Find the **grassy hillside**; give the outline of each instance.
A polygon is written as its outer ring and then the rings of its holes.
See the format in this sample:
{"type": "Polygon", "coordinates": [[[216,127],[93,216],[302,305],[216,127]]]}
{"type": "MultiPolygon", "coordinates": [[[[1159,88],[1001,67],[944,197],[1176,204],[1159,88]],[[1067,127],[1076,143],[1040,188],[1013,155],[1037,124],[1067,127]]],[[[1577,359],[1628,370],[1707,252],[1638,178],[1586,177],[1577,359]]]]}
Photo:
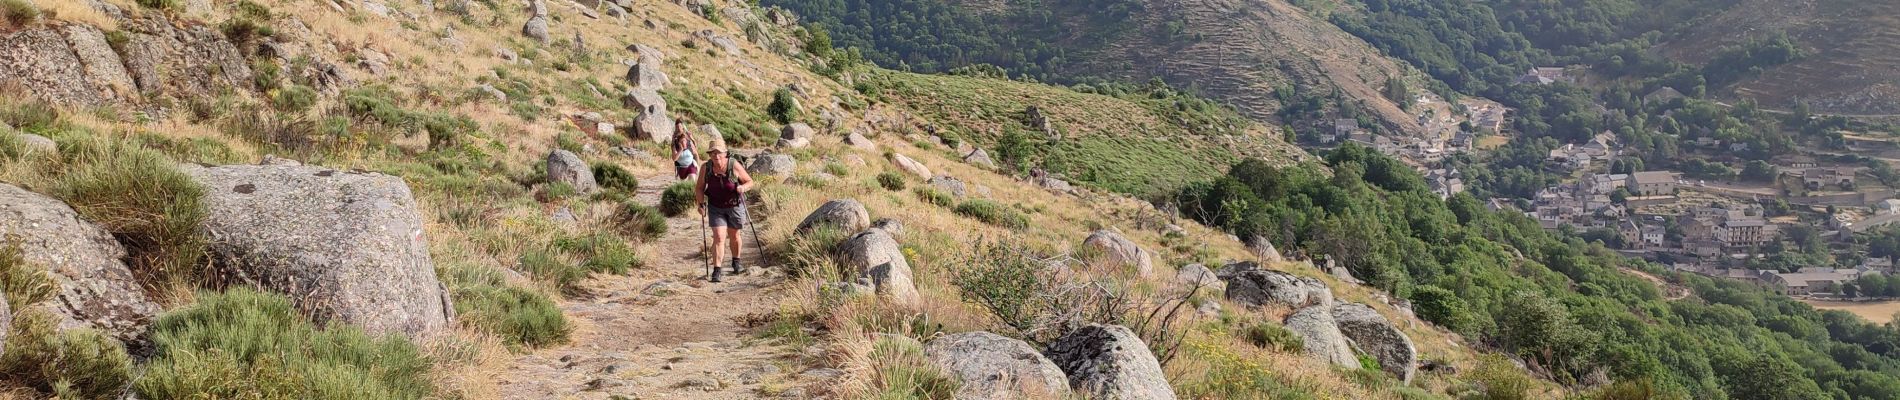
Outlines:
{"type": "Polygon", "coordinates": [[[1165,193],[1190,182],[1206,180],[1240,159],[1255,157],[1286,165],[1306,155],[1283,141],[1280,132],[1245,119],[1226,108],[1160,87],[1134,87],[1127,85],[1078,86],[1076,90],[994,78],[883,72],[860,78],[889,100],[948,125],[949,136],[970,140],[1005,158],[1002,162],[1014,167],[1035,165],[1087,185],[1135,195],[1165,193]],[[1053,136],[1030,125],[1026,110],[1036,107],[1056,131],[1053,136]]]}
{"type": "Polygon", "coordinates": [[[1800,60],[1767,69],[1742,81],[1734,88],[1732,98],[1753,99],[1770,108],[1792,109],[1797,102],[1809,103],[1815,111],[1848,114],[1900,114],[1900,42],[1900,4],[1878,1],[1804,0],[1800,1],[1743,1],[1716,14],[1696,21],[1677,37],[1664,41],[1660,51],[1669,57],[1686,62],[1701,63],[1715,59],[1724,46],[1737,46],[1779,34],[1786,34],[1806,54],[1800,60]]]}

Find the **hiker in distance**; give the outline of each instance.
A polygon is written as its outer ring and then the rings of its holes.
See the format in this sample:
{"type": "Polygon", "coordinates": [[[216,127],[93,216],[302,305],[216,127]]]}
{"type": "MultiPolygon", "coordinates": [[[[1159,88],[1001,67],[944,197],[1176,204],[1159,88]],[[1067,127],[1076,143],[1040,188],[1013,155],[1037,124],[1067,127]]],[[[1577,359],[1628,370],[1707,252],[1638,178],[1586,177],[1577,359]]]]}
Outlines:
{"type": "Polygon", "coordinates": [[[686,129],[685,124],[681,121],[675,121],[675,132],[671,140],[673,152],[672,156],[675,161],[677,179],[684,180],[698,173],[699,169],[696,157],[697,147],[696,143],[686,129]]]}
{"type": "Polygon", "coordinates": [[[706,161],[696,184],[696,200],[706,214],[707,224],[712,230],[712,244],[708,258],[712,264],[711,282],[719,282],[720,270],[716,264],[721,258],[721,244],[725,245],[730,256],[731,273],[740,274],[746,270],[740,263],[740,233],[747,223],[747,211],[744,206],[743,194],[754,187],[754,181],[739,163],[733,162],[722,138],[714,138],[710,143],[706,161]]]}

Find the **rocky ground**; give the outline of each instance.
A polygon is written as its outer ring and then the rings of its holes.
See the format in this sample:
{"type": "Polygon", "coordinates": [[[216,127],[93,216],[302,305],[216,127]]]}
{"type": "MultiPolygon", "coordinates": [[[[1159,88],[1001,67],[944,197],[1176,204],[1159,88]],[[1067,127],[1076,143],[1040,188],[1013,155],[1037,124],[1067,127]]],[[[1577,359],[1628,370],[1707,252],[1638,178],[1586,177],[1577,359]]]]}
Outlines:
{"type": "MultiPolygon", "coordinates": [[[[838,374],[836,370],[802,368],[802,349],[755,339],[747,327],[747,321],[772,313],[778,305],[784,275],[761,262],[760,248],[747,231],[743,262],[752,267],[745,275],[724,277],[722,283],[707,283],[698,213],[689,213],[668,219],[668,234],[647,246],[653,251],[648,267],[629,276],[597,275],[584,285],[587,295],[562,301],[561,308],[578,327],[568,345],[521,355],[495,377],[502,398],[653,399],[658,398],[745,399],[780,396],[802,398],[802,384],[838,374]]],[[[644,178],[636,201],[657,206],[661,190],[674,182],[669,175],[644,178]]]]}

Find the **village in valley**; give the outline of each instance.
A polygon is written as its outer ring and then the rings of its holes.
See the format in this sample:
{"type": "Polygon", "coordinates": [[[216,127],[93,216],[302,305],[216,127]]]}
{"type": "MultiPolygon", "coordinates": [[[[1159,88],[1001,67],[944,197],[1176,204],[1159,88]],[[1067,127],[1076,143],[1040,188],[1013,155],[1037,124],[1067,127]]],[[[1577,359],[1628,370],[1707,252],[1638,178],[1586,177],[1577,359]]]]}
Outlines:
{"type": "MultiPolygon", "coordinates": [[[[1894,269],[1892,258],[1869,256],[1854,237],[1900,221],[1900,202],[1894,189],[1873,178],[1867,164],[1900,162],[1900,141],[1884,133],[1838,132],[1838,144],[1827,148],[1797,144],[1794,151],[1745,162],[1733,155],[1751,150],[1749,143],[1726,143],[1708,135],[1676,140],[1683,157],[1735,165],[1747,179],[1694,179],[1684,172],[1617,164],[1629,154],[1616,133],[1605,130],[1580,143],[1567,143],[1549,151],[1540,168],[1566,178],[1529,198],[1491,197],[1485,200],[1489,209],[1522,212],[1546,229],[1572,231],[1630,256],[1650,260],[1675,270],[1756,283],[1783,294],[1811,300],[1879,300],[1856,289],[1853,283],[1865,276],[1891,274],[1894,269]],[[1774,254],[1807,250],[1831,254],[1832,265],[1791,265],[1774,254]]],[[[1449,105],[1435,96],[1421,95],[1414,110],[1424,134],[1384,135],[1363,129],[1359,120],[1337,119],[1332,130],[1307,139],[1323,148],[1353,143],[1399,158],[1419,171],[1434,192],[1445,198],[1468,190],[1463,172],[1443,162],[1453,155],[1483,151],[1511,139],[1512,110],[1485,99],[1460,99],[1449,105]]],[[[1520,85],[1574,84],[1576,79],[1565,68],[1530,69],[1516,83],[1520,85]]],[[[1665,86],[1642,95],[1644,103],[1677,101],[1685,96],[1665,86]]]]}

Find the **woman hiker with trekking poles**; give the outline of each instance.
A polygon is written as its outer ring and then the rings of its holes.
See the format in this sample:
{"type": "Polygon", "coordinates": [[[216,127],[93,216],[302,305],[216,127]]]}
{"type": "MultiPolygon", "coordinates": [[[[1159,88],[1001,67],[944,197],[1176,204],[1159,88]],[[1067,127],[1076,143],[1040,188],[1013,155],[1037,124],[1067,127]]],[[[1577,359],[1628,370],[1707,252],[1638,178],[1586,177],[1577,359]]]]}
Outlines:
{"type": "Polygon", "coordinates": [[[744,202],[744,193],[754,188],[754,181],[739,163],[733,162],[722,138],[715,137],[711,139],[704,167],[700,172],[695,189],[696,204],[701,205],[700,210],[712,232],[712,242],[707,254],[707,260],[711,269],[710,282],[720,282],[720,270],[716,264],[722,254],[720,247],[723,243],[729,252],[731,274],[742,274],[746,270],[740,263],[740,233],[748,222],[748,217],[744,202]]]}

